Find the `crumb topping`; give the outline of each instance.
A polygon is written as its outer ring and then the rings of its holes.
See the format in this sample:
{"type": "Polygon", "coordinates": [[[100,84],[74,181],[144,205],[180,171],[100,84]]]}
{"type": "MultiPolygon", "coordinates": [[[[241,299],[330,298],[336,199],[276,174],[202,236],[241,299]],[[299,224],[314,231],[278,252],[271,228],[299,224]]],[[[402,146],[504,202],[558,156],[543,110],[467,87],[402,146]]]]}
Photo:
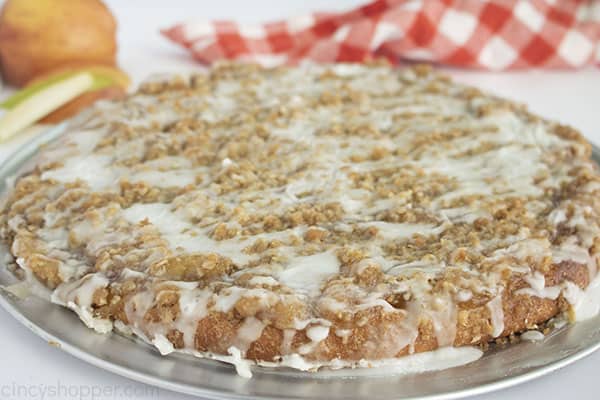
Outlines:
{"type": "Polygon", "coordinates": [[[245,357],[260,359],[265,351],[255,344],[262,335],[279,335],[275,359],[295,354],[321,361],[338,357],[329,350],[338,342],[356,351],[347,358],[379,359],[415,351],[416,338],[428,331],[439,347],[462,343],[456,329],[470,324],[467,308],[486,307],[486,329],[471,336],[474,343],[512,334],[505,326],[503,298],[508,292],[543,298],[564,298],[571,306],[596,274],[599,249],[600,178],[590,158],[590,147],[574,129],[536,118],[523,107],[450,81],[447,77],[420,66],[399,71],[383,65],[302,66],[265,69],[249,65],[222,64],[205,73],[149,82],[123,101],[99,104],[76,119],[62,138],[40,151],[34,168],[18,177],[1,210],[0,233],[20,268],[52,290],[52,300],[76,310],[85,323],[99,331],[127,329],[155,344],[163,353],[182,348],[230,355],[233,346],[245,357]],[[551,275],[562,262],[583,266],[589,275],[579,280],[564,267],[560,276],[551,275]]]}

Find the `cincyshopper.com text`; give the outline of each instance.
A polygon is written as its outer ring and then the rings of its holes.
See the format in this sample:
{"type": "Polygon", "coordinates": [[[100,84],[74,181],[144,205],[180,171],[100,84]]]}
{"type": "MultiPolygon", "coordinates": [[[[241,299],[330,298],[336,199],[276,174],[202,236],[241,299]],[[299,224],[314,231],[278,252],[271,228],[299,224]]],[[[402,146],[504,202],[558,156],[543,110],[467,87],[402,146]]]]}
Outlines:
{"type": "Polygon", "coordinates": [[[51,400],[55,399],[66,400],[101,400],[124,399],[160,399],[160,389],[146,385],[139,384],[123,385],[88,385],[68,384],[58,381],[53,384],[25,384],[16,382],[4,383],[0,383],[0,398],[6,400],[18,399],[29,400],[51,400]]]}

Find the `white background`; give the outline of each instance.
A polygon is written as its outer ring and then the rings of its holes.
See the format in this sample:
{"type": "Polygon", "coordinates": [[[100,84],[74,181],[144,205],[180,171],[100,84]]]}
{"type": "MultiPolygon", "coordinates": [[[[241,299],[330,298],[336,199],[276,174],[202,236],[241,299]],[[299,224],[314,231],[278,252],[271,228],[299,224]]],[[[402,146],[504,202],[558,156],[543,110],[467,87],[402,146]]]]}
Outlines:
{"type": "MultiPolygon", "coordinates": [[[[238,0],[111,0],[107,2],[119,21],[119,62],[137,83],[150,73],[182,71],[198,68],[183,51],[168,42],[159,35],[158,29],[187,18],[234,18],[240,21],[253,22],[299,14],[316,9],[342,9],[361,3],[361,0],[337,0],[326,5],[316,0],[254,0],[250,1],[238,0]]],[[[47,344],[18,323],[4,311],[0,309],[0,398],[52,399],[48,392],[42,397],[43,390],[61,388],[63,395],[59,398],[78,399],[156,398],[165,399],[189,399],[191,397],[163,390],[157,391],[149,387],[93,367],[47,344]],[[25,396],[13,396],[19,389],[25,396]],[[98,395],[98,390],[105,390],[105,394],[98,395]]],[[[575,126],[591,141],[600,144],[600,70],[588,69],[580,72],[541,72],[537,71],[501,74],[478,72],[448,71],[457,79],[477,85],[501,95],[528,104],[535,113],[575,126]]],[[[600,368],[600,351],[564,369],[520,386],[476,398],[482,400],[511,398],[560,399],[575,397],[582,400],[599,398],[597,381],[600,368]]],[[[0,146],[0,162],[21,143],[34,133],[30,133],[0,146]]]]}

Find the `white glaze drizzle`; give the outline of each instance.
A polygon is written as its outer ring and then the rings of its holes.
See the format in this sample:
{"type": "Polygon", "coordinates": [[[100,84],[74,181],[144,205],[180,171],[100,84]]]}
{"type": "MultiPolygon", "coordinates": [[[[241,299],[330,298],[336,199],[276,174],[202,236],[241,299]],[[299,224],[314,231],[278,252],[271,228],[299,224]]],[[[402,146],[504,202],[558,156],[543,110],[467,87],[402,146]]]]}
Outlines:
{"type": "MultiPolygon", "coordinates": [[[[98,107],[98,114],[42,152],[37,163],[42,168],[41,179],[66,183],[82,182],[85,188],[97,192],[118,192],[121,180],[144,183],[155,188],[180,188],[192,184],[206,191],[200,196],[181,195],[171,203],[138,203],[124,209],[114,203],[68,222],[68,228],[53,227],[72,214],[71,210],[44,213],[45,226],[38,234],[60,262],[60,275],[66,282],[53,291],[52,300],[75,310],[88,326],[102,332],[112,330],[112,323],[93,317],[91,304],[94,291],[110,283],[101,264],[98,272],[81,278],[90,267],[67,254],[72,236],[84,246],[86,255],[96,259],[104,250],[133,241],[143,234],[158,234],[154,247],[139,249],[123,257],[145,254],[137,270],[125,268],[119,279],[144,278],[147,268],[168,255],[213,252],[229,258],[239,266],[256,261],[259,257],[243,251],[257,239],[285,241],[290,235],[302,236],[308,227],[304,226],[219,241],[210,236],[216,221],[199,227],[194,221],[217,199],[230,211],[241,204],[251,214],[266,208],[275,212],[290,206],[317,201],[338,201],[347,215],[334,226],[341,232],[351,232],[355,228],[377,228],[377,245],[368,249],[370,254],[353,269],[358,275],[376,265],[389,275],[413,279],[410,289],[418,300],[407,304],[408,319],[384,343],[396,352],[408,345],[411,352],[417,335],[418,313],[430,316],[439,345],[453,344],[456,328],[456,302],[468,301],[474,294],[469,288],[447,296],[428,300],[426,294],[431,287],[413,276],[435,277],[447,268],[446,261],[425,259],[408,262],[388,258],[380,249],[383,244],[408,239],[415,234],[437,236],[454,224],[472,223],[479,218],[491,218],[474,203],[470,206],[450,208],[451,201],[471,194],[489,199],[516,196],[538,196],[545,189],[558,187],[567,180],[566,168],[552,170],[543,158],[554,151],[583,151],[577,146],[547,132],[544,123],[525,121],[512,112],[500,112],[478,119],[468,118],[469,108],[485,101],[477,98],[469,106],[451,96],[440,101],[435,95],[409,92],[391,101],[382,94],[411,89],[400,81],[416,79],[408,71],[400,79],[392,78],[386,69],[367,70],[360,66],[335,66],[334,71],[352,79],[348,84],[373,96],[361,107],[370,112],[355,116],[355,122],[374,123],[385,135],[375,140],[360,136],[343,139],[348,146],[339,146],[340,140],[318,134],[340,118],[336,111],[317,106],[310,115],[283,126],[269,126],[271,135],[296,142],[298,147],[292,170],[299,169],[306,163],[314,163],[308,173],[278,188],[218,195],[213,191],[209,167],[192,165],[185,157],[169,156],[130,167],[123,161],[144,155],[145,140],[138,138],[119,148],[98,149],[98,144],[110,133],[105,127],[93,128],[100,120],[150,128],[152,121],[164,126],[180,118],[175,111],[165,106],[149,118],[144,118],[145,107],[156,104],[153,96],[139,95],[131,97],[126,112],[109,103],[98,107]],[[393,167],[419,169],[426,174],[438,173],[455,179],[459,185],[434,199],[432,209],[439,218],[438,223],[393,223],[374,219],[376,213],[408,204],[409,195],[374,200],[368,190],[354,188],[347,172],[361,173],[391,166],[388,159],[352,163],[348,161],[355,151],[377,144],[400,151],[431,127],[419,121],[431,112],[440,117],[456,117],[456,121],[445,123],[449,129],[479,129],[478,140],[467,137],[453,140],[451,150],[440,151],[434,145],[424,149],[418,159],[394,158],[393,167]],[[472,158],[455,155],[472,149],[485,139],[499,146],[472,158]],[[534,186],[534,177],[547,174],[551,177],[534,186]],[[414,120],[403,122],[402,114],[415,113],[414,120]],[[303,151],[310,143],[318,149],[315,154],[303,151]]],[[[593,210],[579,207],[572,216],[562,208],[555,208],[547,218],[552,225],[566,224],[580,233],[556,249],[545,239],[531,239],[523,230],[520,237],[508,238],[489,259],[513,258],[513,271],[522,271],[528,286],[517,293],[555,300],[561,294],[569,301],[578,320],[596,315],[600,308],[596,261],[587,251],[598,231],[593,210]],[[530,255],[552,257],[554,262],[573,261],[587,265],[593,282],[584,290],[569,282],[546,288],[544,276],[517,262],[530,255]]],[[[233,285],[229,276],[228,287],[215,294],[208,289],[171,282],[179,288],[180,315],[173,326],[183,334],[186,351],[193,347],[197,323],[211,311],[230,312],[242,297],[258,298],[266,308],[279,301],[269,288],[283,285],[308,303],[320,296],[323,285],[343,272],[335,248],[310,254],[296,254],[292,246],[282,246],[272,253],[282,257],[272,265],[255,267],[248,284],[267,288],[244,288],[233,285]]],[[[255,88],[260,105],[300,107],[319,91],[328,89],[327,83],[309,83],[311,75],[323,73],[323,67],[308,66],[306,71],[291,69],[275,86],[260,81],[255,88]]],[[[281,365],[313,370],[316,366],[294,351],[311,352],[330,334],[330,322],[312,318],[284,331],[281,365]],[[312,342],[300,349],[291,348],[294,331],[304,329],[312,342]]],[[[166,354],[174,350],[161,327],[145,324],[142,317],[155,301],[150,288],[131,298],[125,310],[134,332],[166,354]]],[[[240,89],[238,82],[220,82],[211,95],[186,101],[199,110],[202,119],[213,123],[234,115],[239,104],[232,95],[240,89]]],[[[226,358],[238,365],[240,374],[249,375],[243,356],[250,345],[260,337],[265,326],[257,317],[246,317],[226,358]]],[[[382,298],[383,294],[351,289],[347,293],[359,303],[349,308],[356,310],[378,307],[387,312],[400,312],[382,298]]],[[[487,305],[491,315],[492,335],[497,338],[504,329],[501,291],[487,305]]],[[[230,172],[240,165],[233,157],[219,156],[219,174],[230,172]]],[[[319,305],[336,311],[349,306],[327,296],[319,298],[319,305]]],[[[498,275],[491,274],[477,291],[498,290],[498,275]]],[[[16,233],[26,221],[19,214],[6,223],[16,233]]],[[[346,339],[352,331],[335,329],[334,334],[346,339]]],[[[19,263],[28,273],[28,279],[35,280],[24,259],[19,263]]],[[[480,244],[480,250],[495,242],[480,244]]],[[[350,366],[343,360],[334,365],[350,366]]],[[[19,253],[17,240],[12,250],[19,253]]],[[[583,189],[593,192],[593,184],[583,189]]],[[[30,200],[25,196],[18,206],[30,200]]]]}

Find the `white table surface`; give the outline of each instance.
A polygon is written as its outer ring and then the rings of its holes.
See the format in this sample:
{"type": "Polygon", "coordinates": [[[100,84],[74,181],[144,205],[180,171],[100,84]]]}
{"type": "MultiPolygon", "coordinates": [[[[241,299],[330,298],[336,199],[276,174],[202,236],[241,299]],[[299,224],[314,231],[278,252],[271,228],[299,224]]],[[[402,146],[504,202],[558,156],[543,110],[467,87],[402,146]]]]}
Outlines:
{"type": "MultiPolygon", "coordinates": [[[[89,365],[44,342],[0,309],[0,399],[91,399],[98,400],[123,398],[156,399],[190,399],[191,397],[164,390],[160,390],[121,377],[89,365]]],[[[191,70],[198,67],[182,50],[169,43],[158,34],[158,28],[189,17],[212,18],[233,18],[243,21],[252,22],[302,13],[323,7],[318,0],[271,1],[267,0],[215,0],[109,0],[107,2],[119,21],[119,61],[136,83],[151,73],[191,70]]],[[[600,70],[588,69],[580,72],[540,72],[496,73],[449,71],[458,80],[474,84],[503,96],[528,104],[535,113],[575,126],[591,141],[600,144],[600,70]]],[[[477,397],[480,400],[515,398],[565,399],[575,396],[579,399],[597,399],[599,395],[596,387],[600,365],[600,351],[572,365],[539,379],[508,389],[477,397]]],[[[0,146],[0,163],[21,144],[32,136],[32,132],[0,146]]],[[[343,9],[356,4],[360,4],[362,0],[337,0],[333,6],[329,1],[328,9],[343,9]]]]}

